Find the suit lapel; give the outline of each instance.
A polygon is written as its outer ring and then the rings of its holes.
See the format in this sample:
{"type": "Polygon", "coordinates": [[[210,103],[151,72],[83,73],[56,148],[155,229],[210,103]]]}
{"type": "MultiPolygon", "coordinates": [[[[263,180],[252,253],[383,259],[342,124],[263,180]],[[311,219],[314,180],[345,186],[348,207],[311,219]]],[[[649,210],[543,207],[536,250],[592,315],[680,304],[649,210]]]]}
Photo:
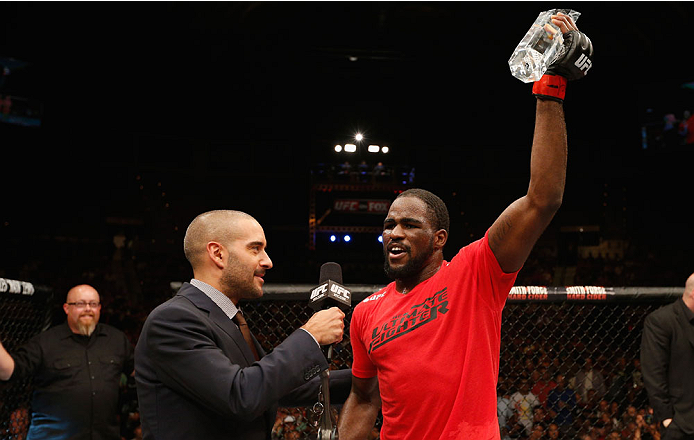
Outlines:
{"type": "Polygon", "coordinates": [[[694,348],[694,326],[688,321],[683,309],[686,307],[682,299],[678,299],[678,303],[674,309],[676,317],[678,324],[683,330],[692,347],[694,348]]]}
{"type": "MultiPolygon", "coordinates": [[[[208,312],[209,318],[231,338],[243,354],[246,361],[246,366],[250,366],[256,360],[251,350],[237,326],[208,296],[194,286],[185,282],[178,294],[187,298],[198,308],[208,312]]],[[[254,336],[253,339],[261,359],[264,354],[254,336]]],[[[234,359],[235,364],[238,361],[234,359]]]]}

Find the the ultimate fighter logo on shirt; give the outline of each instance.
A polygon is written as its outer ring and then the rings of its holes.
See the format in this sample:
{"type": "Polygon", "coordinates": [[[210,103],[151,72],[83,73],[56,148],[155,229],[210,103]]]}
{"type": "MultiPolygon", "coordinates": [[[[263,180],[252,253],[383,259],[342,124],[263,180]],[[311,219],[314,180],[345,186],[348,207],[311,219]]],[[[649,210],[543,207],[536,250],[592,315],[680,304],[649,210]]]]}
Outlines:
{"type": "Polygon", "coordinates": [[[383,324],[373,329],[372,334],[372,339],[369,345],[368,354],[389,342],[414,330],[438,318],[440,314],[444,314],[448,312],[447,287],[435,293],[432,297],[428,298],[422,303],[411,307],[410,311],[395,316],[383,324]]]}

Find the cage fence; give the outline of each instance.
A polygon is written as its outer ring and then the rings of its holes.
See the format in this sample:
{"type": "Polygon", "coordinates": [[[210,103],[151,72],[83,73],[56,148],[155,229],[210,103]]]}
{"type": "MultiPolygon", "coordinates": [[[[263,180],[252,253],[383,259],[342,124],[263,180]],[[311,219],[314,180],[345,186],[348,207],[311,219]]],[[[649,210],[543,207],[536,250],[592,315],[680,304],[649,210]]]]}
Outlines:
{"type": "MultiPolygon", "coordinates": [[[[614,438],[630,440],[639,428],[642,439],[657,431],[641,376],[639,356],[643,321],[650,312],[681,297],[683,289],[672,287],[606,288],[597,286],[546,287],[541,286],[517,286],[512,289],[502,315],[500,366],[498,385],[498,412],[502,437],[516,439],[543,438],[579,439],[587,433],[594,439],[608,437],[612,432],[614,438]]],[[[266,294],[261,300],[245,303],[243,307],[254,331],[268,352],[310,317],[313,312],[308,306],[308,296],[311,286],[278,286],[266,286],[266,294]]],[[[310,408],[280,408],[273,438],[316,439],[316,419],[310,408]]],[[[351,368],[351,349],[349,341],[349,322],[352,315],[348,312],[345,319],[345,339],[335,348],[331,368],[351,368]]],[[[352,285],[353,306],[382,286],[352,285]]]]}
{"type": "MultiPolygon", "coordinates": [[[[672,287],[612,288],[577,286],[567,287],[517,286],[512,289],[503,312],[498,391],[498,411],[502,439],[550,438],[579,439],[586,433],[598,438],[631,439],[638,428],[642,438],[655,437],[656,424],[651,412],[640,371],[639,350],[644,319],[649,313],[681,296],[683,289],[672,287]]],[[[290,334],[306,322],[314,312],[308,305],[311,285],[265,285],[265,295],[260,299],[241,303],[252,330],[266,351],[270,352],[290,334]]],[[[49,288],[30,296],[0,290],[0,337],[8,352],[49,325],[52,296],[49,288]]],[[[0,438],[22,440],[30,419],[31,379],[20,383],[0,382],[0,438]]],[[[310,407],[279,408],[272,439],[316,439],[318,418],[310,407]]],[[[334,347],[330,369],[350,368],[352,356],[349,338],[350,310],[345,317],[345,339],[334,347]]],[[[353,306],[382,287],[373,285],[350,285],[353,306]]],[[[337,418],[340,406],[333,405],[333,417],[337,418]]]]}

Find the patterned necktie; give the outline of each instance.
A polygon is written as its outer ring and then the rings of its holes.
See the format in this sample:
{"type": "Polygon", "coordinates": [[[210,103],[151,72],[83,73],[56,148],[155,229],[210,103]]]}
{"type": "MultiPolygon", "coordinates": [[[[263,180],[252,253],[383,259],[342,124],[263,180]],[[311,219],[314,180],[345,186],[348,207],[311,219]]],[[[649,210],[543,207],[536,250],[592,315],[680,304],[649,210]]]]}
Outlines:
{"type": "Polygon", "coordinates": [[[238,326],[243,335],[244,338],[251,349],[255,357],[256,361],[260,359],[252,338],[247,322],[243,316],[240,310],[239,310],[234,317],[233,320],[238,326]]]}

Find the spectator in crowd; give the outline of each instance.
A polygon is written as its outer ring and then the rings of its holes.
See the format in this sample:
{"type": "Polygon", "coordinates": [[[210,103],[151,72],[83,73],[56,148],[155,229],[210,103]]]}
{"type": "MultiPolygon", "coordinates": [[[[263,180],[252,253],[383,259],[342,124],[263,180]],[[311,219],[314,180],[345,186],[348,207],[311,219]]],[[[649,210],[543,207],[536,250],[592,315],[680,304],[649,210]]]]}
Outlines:
{"type": "Polygon", "coordinates": [[[550,423],[547,430],[547,438],[551,440],[563,440],[563,435],[561,432],[557,423],[550,423]]]}
{"type": "Polygon", "coordinates": [[[634,436],[634,440],[660,440],[661,436],[657,429],[657,425],[653,422],[651,416],[651,421],[649,424],[646,420],[646,416],[639,414],[636,418],[636,430],[634,436]]]}
{"type": "Polygon", "coordinates": [[[525,426],[518,421],[517,413],[514,412],[512,416],[507,420],[506,425],[502,428],[501,432],[501,436],[502,440],[507,439],[523,439],[527,438],[525,431],[525,426]]]}
{"type": "Polygon", "coordinates": [[[10,95],[5,95],[4,98],[0,97],[0,111],[3,115],[7,116],[11,113],[12,103],[12,99],[10,95]]]}
{"type": "Polygon", "coordinates": [[[633,361],[632,378],[632,383],[631,387],[627,387],[628,389],[626,393],[626,401],[638,407],[642,407],[648,404],[648,395],[645,387],[640,358],[636,357],[633,361]]]}
{"type": "Polygon", "coordinates": [[[533,427],[537,424],[542,424],[546,427],[552,421],[546,409],[542,406],[538,406],[533,409],[533,427]]]}
{"type": "Polygon", "coordinates": [[[535,395],[543,406],[546,406],[547,397],[550,391],[556,386],[556,382],[552,378],[550,371],[547,367],[541,366],[538,371],[533,372],[532,379],[533,377],[533,386],[530,391],[535,395]]]}
{"type": "Polygon", "coordinates": [[[502,429],[507,425],[507,421],[513,416],[514,412],[514,406],[510,399],[509,393],[505,384],[505,379],[500,377],[499,381],[497,403],[497,413],[500,429],[502,429]]]}
{"type": "Polygon", "coordinates": [[[615,426],[619,424],[621,416],[620,415],[621,408],[619,403],[616,401],[612,401],[610,404],[610,408],[608,414],[608,415],[610,419],[615,426]]]}
{"type": "Polygon", "coordinates": [[[528,440],[543,440],[545,437],[545,425],[542,423],[537,424],[533,425],[532,430],[529,436],[528,435],[528,440]]]}
{"type": "Polygon", "coordinates": [[[374,177],[384,176],[386,172],[385,166],[384,166],[383,162],[380,161],[379,160],[373,168],[372,173],[374,177]]]}
{"type": "Polygon", "coordinates": [[[8,430],[9,438],[15,440],[24,440],[27,436],[30,418],[29,409],[24,405],[23,405],[11,412],[9,419],[8,430]]]}
{"type": "Polygon", "coordinates": [[[625,439],[632,440],[635,434],[637,428],[637,424],[636,421],[629,421],[627,424],[622,427],[620,434],[621,437],[625,439]]]}
{"type": "Polygon", "coordinates": [[[533,409],[541,405],[540,401],[537,398],[530,390],[528,379],[521,379],[519,390],[511,395],[510,399],[519,421],[525,428],[525,434],[529,435],[532,429],[533,421],[533,409]]]}
{"type": "Polygon", "coordinates": [[[283,418],[279,424],[276,424],[272,431],[272,436],[271,436],[273,440],[283,440],[290,439],[298,434],[300,438],[302,432],[306,430],[306,425],[300,425],[296,417],[290,414],[288,414],[283,418]]]}
{"type": "Polygon", "coordinates": [[[679,122],[676,117],[673,113],[668,113],[663,117],[662,138],[662,142],[664,146],[669,148],[674,147],[679,144],[679,135],[678,130],[679,126],[679,122]]]}
{"type": "Polygon", "coordinates": [[[574,383],[574,389],[578,396],[583,400],[588,400],[588,390],[595,390],[597,397],[601,399],[604,395],[606,390],[604,378],[601,372],[593,367],[593,362],[591,358],[586,358],[583,364],[583,368],[578,372],[576,374],[572,382],[574,383]]]}
{"type": "Polygon", "coordinates": [[[609,385],[606,390],[604,398],[610,401],[621,401],[624,399],[626,392],[626,387],[629,382],[627,368],[627,359],[623,356],[618,357],[618,366],[610,371],[609,376],[609,385]]]}
{"type": "Polygon", "coordinates": [[[33,440],[120,440],[120,426],[117,419],[120,390],[119,385],[123,374],[130,375],[133,371],[133,349],[125,334],[111,326],[99,322],[101,311],[101,301],[99,293],[91,286],[83,284],[69,289],[63,308],[67,321],[33,337],[11,355],[0,345],[0,379],[5,381],[28,377],[33,377],[35,387],[31,402],[32,414],[28,437],[33,440]]]}
{"type": "Polygon", "coordinates": [[[678,128],[678,132],[684,140],[684,144],[689,145],[694,145],[694,117],[689,110],[685,110],[683,115],[683,119],[681,120],[678,128]]]}
{"type": "Polygon", "coordinates": [[[620,440],[621,436],[620,437],[620,432],[616,431],[613,430],[612,432],[611,430],[605,438],[605,440],[620,440]]]}
{"type": "Polygon", "coordinates": [[[343,181],[352,179],[351,178],[352,170],[352,166],[349,161],[345,161],[338,166],[338,171],[337,175],[338,179],[343,181]]]}
{"type": "Polygon", "coordinates": [[[645,320],[641,346],[641,359],[643,366],[643,377],[651,404],[654,409],[656,418],[666,428],[664,440],[679,439],[694,440],[694,381],[691,376],[694,369],[694,273],[686,281],[682,297],[671,304],[660,308],[647,316],[645,320]]]}
{"type": "Polygon", "coordinates": [[[597,420],[601,417],[603,413],[607,413],[609,417],[610,407],[610,403],[605,399],[601,399],[598,404],[597,408],[595,408],[595,410],[589,417],[593,420],[597,420]]]}
{"type": "Polygon", "coordinates": [[[555,422],[564,433],[568,432],[571,428],[573,421],[573,412],[576,407],[577,401],[576,393],[567,386],[567,381],[564,374],[558,373],[555,378],[557,385],[548,395],[547,404],[550,414],[555,422]]]}
{"type": "Polygon", "coordinates": [[[596,396],[596,391],[592,389],[588,391],[588,395],[586,399],[577,398],[577,402],[578,412],[585,414],[593,414],[598,406],[599,402],[596,396]]]}
{"type": "Polygon", "coordinates": [[[628,405],[626,410],[622,415],[622,417],[620,421],[620,426],[625,427],[630,423],[635,423],[636,421],[637,411],[636,407],[632,405],[628,405]]]}

